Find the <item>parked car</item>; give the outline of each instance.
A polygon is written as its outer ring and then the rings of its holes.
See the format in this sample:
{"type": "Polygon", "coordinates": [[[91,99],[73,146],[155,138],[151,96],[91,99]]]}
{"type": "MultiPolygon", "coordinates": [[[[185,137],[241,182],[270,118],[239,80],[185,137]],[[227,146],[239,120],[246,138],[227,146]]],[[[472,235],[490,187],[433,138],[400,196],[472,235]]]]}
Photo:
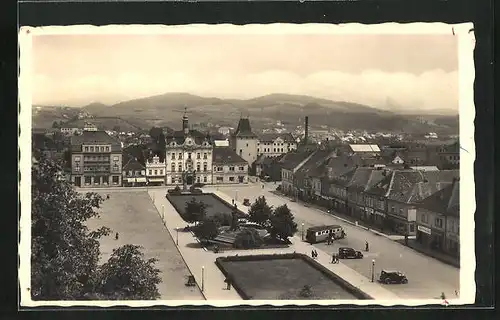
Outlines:
{"type": "Polygon", "coordinates": [[[363,254],[359,251],[354,250],[353,248],[345,247],[341,247],[338,252],[340,260],[341,259],[359,259],[363,258],[363,254]]]}
{"type": "Polygon", "coordinates": [[[243,205],[246,206],[250,206],[250,202],[248,198],[245,198],[243,202],[243,205]]]}
{"type": "Polygon", "coordinates": [[[381,272],[379,281],[382,283],[389,284],[404,284],[408,283],[408,279],[407,278],[402,272],[396,271],[382,270],[381,272]]]}

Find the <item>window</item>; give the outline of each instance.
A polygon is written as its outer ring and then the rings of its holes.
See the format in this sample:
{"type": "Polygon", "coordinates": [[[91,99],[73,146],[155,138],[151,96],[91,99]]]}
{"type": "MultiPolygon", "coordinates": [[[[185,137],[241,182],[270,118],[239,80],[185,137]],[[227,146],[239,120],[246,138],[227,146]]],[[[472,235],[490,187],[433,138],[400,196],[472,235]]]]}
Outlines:
{"type": "Polygon", "coordinates": [[[197,159],[201,159],[201,154],[199,153],[197,153],[197,159]]]}
{"type": "Polygon", "coordinates": [[[216,180],[218,182],[223,182],[223,177],[217,177],[216,180]]]}
{"type": "Polygon", "coordinates": [[[205,161],[203,164],[203,171],[206,172],[207,170],[208,165],[207,164],[205,161]]]}
{"type": "Polygon", "coordinates": [[[422,214],[421,219],[421,220],[423,223],[427,223],[428,222],[427,215],[426,214],[422,214]]]}
{"type": "Polygon", "coordinates": [[[94,152],[94,148],[92,145],[90,148],[90,152],[94,152]]]}
{"type": "Polygon", "coordinates": [[[78,156],[77,156],[73,159],[76,161],[80,161],[80,157],[78,156]]]}
{"type": "Polygon", "coordinates": [[[113,184],[115,185],[119,184],[119,176],[113,176],[112,179],[113,184]]]}
{"type": "Polygon", "coordinates": [[[183,153],[179,153],[178,158],[180,160],[184,159],[183,158],[183,153]]]}
{"type": "Polygon", "coordinates": [[[232,182],[234,182],[235,178],[234,180],[234,177],[229,177],[229,181],[232,182]]]}
{"type": "Polygon", "coordinates": [[[205,159],[206,161],[207,157],[207,153],[204,153],[203,155],[203,159],[205,159]]]}
{"type": "Polygon", "coordinates": [[[199,172],[200,172],[200,163],[197,163],[196,166],[196,171],[199,172]]]}
{"type": "Polygon", "coordinates": [[[410,224],[410,232],[413,232],[411,233],[415,232],[415,226],[412,222],[412,224],[410,224]]]}
{"type": "Polygon", "coordinates": [[[79,164],[76,164],[75,169],[75,171],[80,172],[80,168],[79,164]]]}
{"type": "Polygon", "coordinates": [[[88,152],[89,151],[89,147],[87,146],[84,147],[85,152],[88,152]]]}
{"type": "Polygon", "coordinates": [[[240,171],[244,171],[244,166],[240,166],[239,169],[240,171]]]}
{"type": "Polygon", "coordinates": [[[119,157],[118,156],[114,156],[113,159],[114,161],[118,161],[119,159],[119,157]]]}
{"type": "Polygon", "coordinates": [[[163,173],[163,169],[160,169],[160,175],[161,175],[165,174],[163,173]]]}
{"type": "Polygon", "coordinates": [[[200,178],[201,179],[198,175],[197,178],[197,182],[200,183],[201,182],[200,178]]]}
{"type": "Polygon", "coordinates": [[[229,171],[234,171],[235,169],[235,167],[234,166],[230,166],[229,169],[229,171]]]}
{"type": "Polygon", "coordinates": [[[442,228],[443,222],[441,218],[436,218],[435,221],[435,226],[439,228],[442,228]]]}
{"type": "Polygon", "coordinates": [[[157,171],[155,168],[154,173],[155,176],[158,175],[158,169],[157,171]]]}
{"type": "Polygon", "coordinates": [[[91,182],[91,177],[90,176],[86,176],[85,179],[85,184],[90,184],[91,182]]]}
{"type": "Polygon", "coordinates": [[[393,205],[391,208],[391,212],[395,213],[393,212],[395,212],[395,208],[393,205]]]}
{"type": "Polygon", "coordinates": [[[207,176],[204,176],[203,178],[203,182],[206,183],[207,181],[207,176]]]}
{"type": "Polygon", "coordinates": [[[152,171],[150,168],[148,171],[148,175],[152,175],[152,171]]]}
{"type": "Polygon", "coordinates": [[[218,166],[217,171],[223,171],[223,167],[219,167],[218,166]]]}
{"type": "Polygon", "coordinates": [[[109,152],[110,151],[110,147],[108,146],[106,146],[106,152],[109,152]]]}
{"type": "Polygon", "coordinates": [[[188,153],[188,159],[191,159],[192,153],[188,153]]]}
{"type": "Polygon", "coordinates": [[[113,166],[113,170],[115,171],[119,171],[119,167],[117,163],[114,163],[113,166]]]}
{"type": "Polygon", "coordinates": [[[175,164],[173,161],[171,164],[171,171],[174,172],[175,172],[175,164]]]}
{"type": "Polygon", "coordinates": [[[181,172],[182,170],[182,162],[178,162],[178,171],[181,172]]]}
{"type": "Polygon", "coordinates": [[[175,158],[175,153],[172,153],[171,156],[171,160],[175,160],[176,156],[175,158]]]}
{"type": "Polygon", "coordinates": [[[104,146],[101,146],[100,149],[101,152],[104,152],[104,146]]]}

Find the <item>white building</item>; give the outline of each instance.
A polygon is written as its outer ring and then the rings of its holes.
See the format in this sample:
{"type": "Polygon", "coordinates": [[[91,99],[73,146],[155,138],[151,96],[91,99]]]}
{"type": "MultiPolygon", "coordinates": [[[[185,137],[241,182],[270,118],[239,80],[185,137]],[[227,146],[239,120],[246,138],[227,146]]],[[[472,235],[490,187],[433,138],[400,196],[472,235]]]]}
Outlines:
{"type": "Polygon", "coordinates": [[[212,169],[213,143],[209,135],[196,130],[189,130],[188,118],[185,113],[182,120],[182,131],[175,131],[170,135],[166,135],[166,184],[171,185],[178,184],[182,184],[182,179],[183,173],[186,173],[187,184],[191,185],[197,182],[208,184],[212,184],[212,169]]]}
{"type": "Polygon", "coordinates": [[[290,133],[281,133],[283,134],[275,133],[265,133],[258,136],[257,152],[258,156],[262,155],[268,157],[275,157],[280,155],[291,151],[297,149],[297,143],[294,138],[290,133]]]}
{"type": "Polygon", "coordinates": [[[146,160],[146,175],[147,183],[151,185],[161,185],[165,184],[165,180],[166,166],[165,161],[161,162],[159,157],[156,155],[151,158],[146,160]]]}

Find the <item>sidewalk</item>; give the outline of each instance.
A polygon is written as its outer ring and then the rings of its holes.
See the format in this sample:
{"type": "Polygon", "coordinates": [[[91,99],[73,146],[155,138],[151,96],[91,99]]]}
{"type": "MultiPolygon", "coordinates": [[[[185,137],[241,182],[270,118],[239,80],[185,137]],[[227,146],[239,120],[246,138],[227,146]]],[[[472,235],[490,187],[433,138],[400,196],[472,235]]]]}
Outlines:
{"type": "MultiPolygon", "coordinates": [[[[373,283],[368,279],[347,266],[341,262],[337,264],[331,264],[331,254],[319,249],[316,249],[319,255],[317,261],[325,267],[355,287],[364,292],[376,300],[389,300],[400,299],[399,297],[376,282],[373,283]]],[[[248,254],[259,254],[258,251],[262,251],[263,254],[294,252],[310,255],[311,248],[310,244],[302,241],[300,237],[295,236],[291,239],[292,243],[289,248],[279,249],[247,250],[248,254]]],[[[219,191],[214,191],[214,193],[226,202],[231,203],[232,199],[231,197],[219,191]]],[[[243,206],[241,202],[235,201],[238,207],[243,206]]],[[[244,252],[233,252],[243,256],[244,252]]]]}
{"type": "MultiPolygon", "coordinates": [[[[412,239],[408,241],[408,247],[412,249],[425,255],[429,256],[442,262],[448,264],[457,268],[460,268],[460,262],[459,258],[456,258],[440,252],[435,251],[431,249],[425,247],[420,244],[416,241],[416,240],[412,239]]],[[[398,240],[397,242],[403,245],[405,245],[404,240],[398,240]]]]}
{"type": "Polygon", "coordinates": [[[195,279],[206,300],[242,300],[238,293],[234,290],[225,290],[224,276],[215,263],[216,256],[218,255],[210,251],[203,250],[196,239],[191,232],[177,231],[177,229],[183,229],[187,224],[180,216],[175,209],[165,197],[163,193],[156,190],[149,190],[149,195],[158,211],[160,216],[164,222],[165,226],[176,243],[178,240],[178,249],[195,279]],[[162,218],[162,211],[164,216],[162,218]]]}

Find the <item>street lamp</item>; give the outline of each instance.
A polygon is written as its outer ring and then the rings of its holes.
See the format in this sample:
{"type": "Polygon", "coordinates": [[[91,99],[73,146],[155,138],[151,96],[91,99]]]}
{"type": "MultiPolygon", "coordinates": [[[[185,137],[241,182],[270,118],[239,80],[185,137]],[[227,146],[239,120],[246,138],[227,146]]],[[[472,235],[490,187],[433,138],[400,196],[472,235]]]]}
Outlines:
{"type": "Polygon", "coordinates": [[[201,269],[202,274],[201,281],[201,289],[203,293],[204,289],[204,266],[202,266],[202,271],[201,269]]]}
{"type": "Polygon", "coordinates": [[[178,236],[179,230],[177,226],[176,231],[176,245],[178,246],[179,245],[178,236]]]}
{"type": "Polygon", "coordinates": [[[371,282],[374,282],[374,273],[375,263],[375,259],[373,259],[372,262],[372,269],[371,278],[371,282]]]}
{"type": "Polygon", "coordinates": [[[301,224],[302,227],[301,232],[301,236],[303,242],[304,239],[304,223],[301,224]]]}

